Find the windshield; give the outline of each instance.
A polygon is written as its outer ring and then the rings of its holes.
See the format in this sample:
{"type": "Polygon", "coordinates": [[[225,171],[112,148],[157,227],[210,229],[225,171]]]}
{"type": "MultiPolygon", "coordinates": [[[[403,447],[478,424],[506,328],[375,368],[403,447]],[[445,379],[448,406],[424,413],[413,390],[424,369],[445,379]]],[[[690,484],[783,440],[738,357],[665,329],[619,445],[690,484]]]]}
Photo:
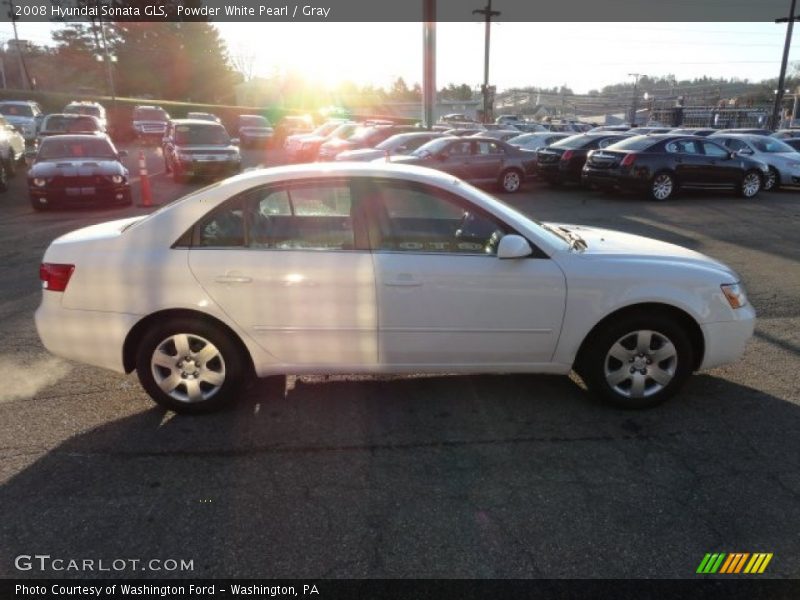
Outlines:
{"type": "Polygon", "coordinates": [[[240,116],[239,121],[241,126],[246,127],[258,127],[260,128],[269,127],[270,125],[269,121],[265,118],[260,116],[240,116]]]}
{"type": "Polygon", "coordinates": [[[659,140],[654,140],[643,135],[624,139],[620,141],[607,146],[607,149],[612,150],[645,150],[650,148],[656,144],[659,140]]]}
{"type": "Polygon", "coordinates": [[[92,116],[78,117],[70,117],[58,115],[49,115],[42,126],[42,130],[48,132],[60,132],[73,133],[89,131],[95,131],[99,130],[98,122],[92,116]]]}
{"type": "Polygon", "coordinates": [[[229,145],[230,139],[225,129],[220,126],[180,125],[175,127],[175,143],[181,145],[229,145]]]}
{"type": "Polygon", "coordinates": [[[750,141],[751,143],[758,151],[766,153],[794,153],[796,150],[781,140],[775,139],[755,139],[750,141]]]}
{"type": "Polygon", "coordinates": [[[352,135],[358,126],[354,124],[343,124],[334,129],[330,134],[330,138],[340,138],[345,139],[352,135]]]}
{"type": "Polygon", "coordinates": [[[145,109],[141,108],[139,109],[135,109],[133,115],[133,120],[162,121],[168,121],[168,116],[166,112],[162,110],[150,108],[151,109],[145,109]]]}
{"type": "Polygon", "coordinates": [[[440,152],[455,140],[452,138],[444,138],[433,140],[423,145],[410,154],[420,157],[425,157],[430,155],[434,155],[440,152]]]}
{"type": "Polygon", "coordinates": [[[64,113],[69,114],[73,114],[88,115],[97,117],[101,117],[101,111],[98,106],[90,105],[71,105],[73,106],[68,106],[64,109],[64,113]]]}
{"type": "Polygon", "coordinates": [[[31,105],[4,104],[6,105],[0,105],[0,114],[11,116],[20,116],[29,117],[33,116],[33,111],[31,105]]]}
{"type": "Polygon", "coordinates": [[[106,159],[116,159],[117,155],[108,140],[102,138],[82,139],[73,139],[57,136],[44,139],[37,157],[38,160],[71,159],[70,160],[87,158],[106,159]]]}

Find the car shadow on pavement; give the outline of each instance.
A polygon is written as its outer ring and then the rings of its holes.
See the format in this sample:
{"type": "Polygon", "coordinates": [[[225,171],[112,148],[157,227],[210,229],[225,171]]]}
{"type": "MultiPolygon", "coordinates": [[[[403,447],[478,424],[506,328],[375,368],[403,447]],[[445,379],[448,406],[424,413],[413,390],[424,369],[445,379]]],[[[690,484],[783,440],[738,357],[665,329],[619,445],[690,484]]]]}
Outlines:
{"type": "Polygon", "coordinates": [[[7,482],[2,490],[2,577],[323,577],[691,577],[705,552],[773,552],[775,557],[768,570],[772,576],[799,577],[800,542],[792,525],[800,521],[800,408],[791,402],[711,375],[697,375],[671,402],[650,411],[618,411],[591,400],[579,386],[564,377],[515,375],[370,378],[301,378],[283,395],[271,381],[248,390],[237,409],[204,417],[183,417],[155,408],[80,433],[56,447],[7,482]],[[192,560],[193,571],[112,570],[103,572],[15,570],[14,557],[33,554],[70,559],[167,559],[192,560]]]}

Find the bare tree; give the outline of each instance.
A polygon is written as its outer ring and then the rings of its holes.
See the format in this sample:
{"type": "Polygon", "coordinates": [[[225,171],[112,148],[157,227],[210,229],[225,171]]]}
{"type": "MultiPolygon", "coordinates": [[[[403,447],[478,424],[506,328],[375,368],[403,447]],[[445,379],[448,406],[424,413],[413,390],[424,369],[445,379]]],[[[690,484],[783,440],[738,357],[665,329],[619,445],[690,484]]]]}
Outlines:
{"type": "Polygon", "coordinates": [[[241,74],[244,81],[249,81],[253,76],[256,56],[254,52],[245,45],[240,43],[233,52],[230,53],[230,62],[235,71],[241,74]]]}

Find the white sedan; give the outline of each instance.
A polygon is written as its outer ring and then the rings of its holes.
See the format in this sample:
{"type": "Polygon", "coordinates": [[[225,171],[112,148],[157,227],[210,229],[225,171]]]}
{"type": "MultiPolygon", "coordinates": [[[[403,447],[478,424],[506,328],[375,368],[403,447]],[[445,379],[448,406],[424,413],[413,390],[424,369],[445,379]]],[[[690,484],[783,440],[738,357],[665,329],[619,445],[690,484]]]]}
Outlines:
{"type": "Polygon", "coordinates": [[[55,240],[47,250],[40,270],[44,294],[35,321],[43,344],[55,355],[124,373],[136,370],[143,387],[157,403],[179,412],[207,412],[233,402],[247,377],[281,374],[440,372],[457,373],[579,373],[592,392],[621,407],[652,407],[674,394],[692,372],[739,359],[753,331],[755,317],[736,272],[709,257],[674,245],[615,231],[535,222],[491,196],[447,174],[423,168],[387,164],[345,163],[274,168],[246,173],[197,191],[145,217],[110,222],[77,230],[55,240]]]}

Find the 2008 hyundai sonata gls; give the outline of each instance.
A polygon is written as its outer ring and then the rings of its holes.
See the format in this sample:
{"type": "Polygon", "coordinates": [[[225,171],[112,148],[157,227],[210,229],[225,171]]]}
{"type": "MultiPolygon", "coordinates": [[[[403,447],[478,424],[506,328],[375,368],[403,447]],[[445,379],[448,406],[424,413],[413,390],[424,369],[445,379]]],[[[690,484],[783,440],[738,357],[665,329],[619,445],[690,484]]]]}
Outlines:
{"type": "Polygon", "coordinates": [[[418,167],[346,163],[268,169],[243,174],[196,192],[146,217],[94,225],[57,238],[47,249],[41,269],[43,300],[36,314],[38,333],[53,354],[121,372],[136,370],[141,383],[156,402],[180,412],[210,411],[236,400],[238,388],[247,377],[289,373],[486,372],[568,373],[573,367],[597,395],[624,407],[649,407],[671,396],[692,372],[738,359],[753,331],[755,316],[736,274],[725,265],[690,250],[646,238],[606,230],[537,223],[490,196],[446,174],[418,167]]]}

